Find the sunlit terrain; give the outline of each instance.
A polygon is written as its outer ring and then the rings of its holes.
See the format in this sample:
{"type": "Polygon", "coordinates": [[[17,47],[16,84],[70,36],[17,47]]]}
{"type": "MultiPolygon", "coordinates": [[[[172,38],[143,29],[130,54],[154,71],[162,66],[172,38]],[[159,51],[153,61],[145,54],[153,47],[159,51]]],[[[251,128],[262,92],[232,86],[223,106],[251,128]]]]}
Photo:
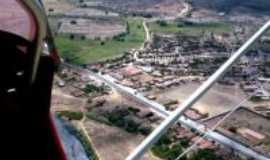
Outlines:
{"type": "MultiPolygon", "coordinates": [[[[84,0],[80,1],[70,0],[47,0],[45,4],[51,27],[55,35],[56,44],[63,63],[55,77],[53,96],[53,112],[57,114],[59,118],[71,123],[74,129],[80,133],[78,137],[88,155],[91,159],[114,160],[123,160],[167,117],[175,110],[181,108],[184,102],[253,34],[270,18],[270,14],[264,8],[270,4],[266,1],[264,6],[260,5],[265,1],[258,0],[258,4],[253,0],[242,4],[241,0],[232,1],[228,0],[210,2],[202,0],[137,0],[133,1],[117,0],[84,0]]],[[[270,114],[270,36],[268,32],[243,56],[232,67],[198,102],[184,112],[178,123],[172,126],[146,153],[142,158],[146,160],[175,160],[181,154],[181,160],[239,160],[253,158],[262,160],[269,159],[270,155],[269,143],[270,139],[269,120],[270,114]]]]}

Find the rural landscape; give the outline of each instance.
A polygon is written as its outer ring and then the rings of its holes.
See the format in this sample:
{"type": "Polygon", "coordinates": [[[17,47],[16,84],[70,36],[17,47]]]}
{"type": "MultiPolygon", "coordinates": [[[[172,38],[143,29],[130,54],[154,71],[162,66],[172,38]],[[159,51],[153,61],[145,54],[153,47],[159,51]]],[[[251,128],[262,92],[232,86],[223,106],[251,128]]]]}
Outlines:
{"type": "MultiPolygon", "coordinates": [[[[138,0],[45,0],[44,3],[51,28],[55,37],[55,42],[62,62],[55,76],[52,98],[52,111],[60,125],[68,131],[60,135],[70,160],[125,160],[132,151],[156,128],[170,115],[185,102],[192,93],[202,84],[270,18],[270,2],[262,0],[138,0]],[[72,141],[64,136],[71,133],[76,140],[72,141]]],[[[196,103],[189,109],[185,111],[182,117],[145,153],[141,159],[146,160],[249,160],[254,159],[265,160],[270,159],[270,35],[268,31],[245,55],[241,57],[221,79],[196,103]]]]}

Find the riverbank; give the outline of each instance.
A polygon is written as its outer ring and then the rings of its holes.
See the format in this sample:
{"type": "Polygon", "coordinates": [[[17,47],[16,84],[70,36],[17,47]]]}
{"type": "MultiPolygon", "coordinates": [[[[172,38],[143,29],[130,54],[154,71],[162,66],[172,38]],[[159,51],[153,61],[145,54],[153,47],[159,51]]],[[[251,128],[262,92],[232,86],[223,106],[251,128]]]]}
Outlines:
{"type": "Polygon", "coordinates": [[[69,122],[59,118],[55,118],[55,124],[60,137],[62,143],[66,154],[69,160],[98,160],[98,158],[96,155],[94,150],[93,150],[91,145],[86,138],[82,132],[78,130],[69,122]]]}

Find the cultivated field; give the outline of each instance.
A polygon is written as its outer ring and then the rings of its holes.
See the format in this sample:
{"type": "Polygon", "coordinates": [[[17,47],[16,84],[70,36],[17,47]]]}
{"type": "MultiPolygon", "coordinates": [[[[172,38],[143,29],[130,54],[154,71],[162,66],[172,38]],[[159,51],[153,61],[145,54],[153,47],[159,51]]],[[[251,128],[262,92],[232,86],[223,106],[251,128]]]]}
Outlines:
{"type": "Polygon", "coordinates": [[[121,40],[116,39],[106,40],[105,41],[101,40],[79,40],[81,39],[72,40],[68,37],[62,36],[56,38],[56,44],[59,50],[61,57],[69,60],[69,62],[76,64],[87,64],[98,61],[103,60],[121,55],[126,51],[130,50],[130,49],[139,47],[144,41],[144,35],[145,37],[144,29],[142,25],[142,20],[138,19],[128,19],[127,21],[129,24],[129,33],[121,37],[121,40]]]}
{"type": "Polygon", "coordinates": [[[183,9],[183,5],[181,1],[175,0],[165,0],[167,1],[161,0],[134,0],[130,1],[122,0],[85,0],[84,4],[85,4],[90,7],[94,7],[101,6],[107,8],[112,9],[118,12],[140,13],[150,13],[155,15],[164,16],[174,16],[178,14],[183,9]]]}
{"type": "Polygon", "coordinates": [[[126,24],[116,20],[96,20],[77,18],[65,18],[60,20],[61,25],[58,31],[58,34],[74,35],[74,36],[78,35],[83,36],[89,39],[99,39],[112,38],[112,37],[122,33],[126,32],[126,24]]]}
{"type": "Polygon", "coordinates": [[[67,0],[45,0],[44,3],[46,10],[49,15],[62,15],[74,9],[75,7],[76,9],[76,6],[70,3],[69,4],[67,0]]]}
{"type": "Polygon", "coordinates": [[[172,22],[163,22],[165,24],[161,24],[162,22],[160,22],[160,25],[158,22],[153,22],[149,24],[149,27],[152,32],[157,33],[166,33],[171,34],[180,32],[182,33],[196,35],[200,34],[204,32],[225,33],[230,33],[232,30],[232,26],[228,25],[230,24],[220,23],[214,23],[216,22],[201,24],[185,24],[182,22],[174,22],[170,21],[172,22]]]}
{"type": "Polygon", "coordinates": [[[107,11],[102,10],[98,9],[90,8],[76,8],[72,10],[66,13],[65,12],[65,16],[73,16],[90,17],[118,17],[119,15],[118,13],[107,11]]]}

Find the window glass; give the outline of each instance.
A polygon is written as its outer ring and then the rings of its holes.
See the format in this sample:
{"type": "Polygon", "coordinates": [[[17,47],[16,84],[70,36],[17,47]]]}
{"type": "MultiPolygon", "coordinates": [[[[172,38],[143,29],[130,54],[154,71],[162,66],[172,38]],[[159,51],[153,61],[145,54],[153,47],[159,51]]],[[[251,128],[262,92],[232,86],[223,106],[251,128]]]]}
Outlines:
{"type": "Polygon", "coordinates": [[[3,31],[9,32],[20,36],[29,40],[32,40],[34,36],[35,30],[35,29],[32,17],[30,15],[26,10],[19,2],[20,1],[12,0],[1,0],[0,3],[0,26],[0,30],[3,31]]]}

